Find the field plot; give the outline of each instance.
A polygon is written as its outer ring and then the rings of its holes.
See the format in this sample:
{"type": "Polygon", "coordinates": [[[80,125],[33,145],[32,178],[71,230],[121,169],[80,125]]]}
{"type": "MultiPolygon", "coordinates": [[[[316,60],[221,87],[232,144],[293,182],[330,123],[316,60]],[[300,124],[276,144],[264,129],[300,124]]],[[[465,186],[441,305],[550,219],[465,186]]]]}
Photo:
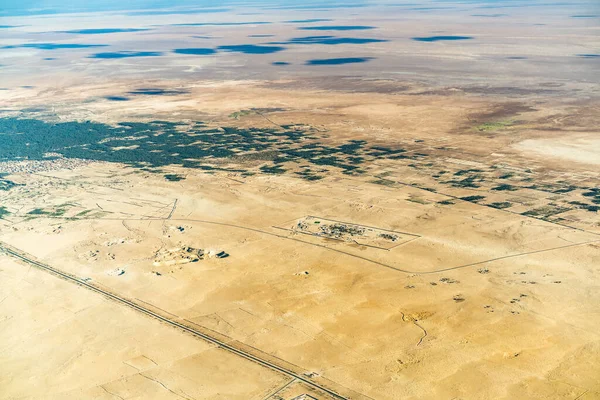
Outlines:
{"type": "Polygon", "coordinates": [[[394,231],[363,225],[312,216],[309,215],[296,220],[292,223],[287,223],[277,228],[289,230],[295,233],[305,234],[319,237],[326,239],[358,244],[364,246],[386,250],[390,250],[400,245],[416,239],[420,237],[419,235],[394,231]]]}

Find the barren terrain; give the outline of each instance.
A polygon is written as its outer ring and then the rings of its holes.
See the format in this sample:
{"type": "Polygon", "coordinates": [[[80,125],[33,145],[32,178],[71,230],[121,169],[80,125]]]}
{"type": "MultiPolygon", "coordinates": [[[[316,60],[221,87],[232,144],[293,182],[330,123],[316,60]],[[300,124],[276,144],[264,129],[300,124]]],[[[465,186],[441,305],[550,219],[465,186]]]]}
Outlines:
{"type": "MultiPolygon", "coordinates": [[[[351,65],[344,71],[309,74],[296,65],[280,75],[239,55],[187,65],[169,57],[143,66],[140,60],[116,59],[104,63],[65,56],[54,67],[8,65],[7,88],[0,95],[0,399],[246,399],[263,400],[357,399],[600,399],[600,188],[599,103],[589,59],[559,60],[572,45],[538,44],[541,36],[519,43],[519,51],[546,49],[544,69],[528,63],[524,71],[536,77],[522,83],[510,66],[484,81],[486,67],[465,62],[484,55],[478,44],[458,49],[442,45],[430,54],[438,63],[422,63],[412,42],[403,47],[411,73],[400,77],[351,65]]],[[[61,16],[25,18],[31,24],[3,39],[8,47],[43,24],[56,32],[65,21],[61,16]]],[[[382,26],[372,37],[398,39],[407,27],[395,31],[393,22],[369,9],[357,20],[382,26]]],[[[545,18],[582,39],[579,46],[594,45],[593,36],[571,19],[550,13],[545,18]]],[[[397,72],[394,40],[371,47],[382,63],[397,72]]],[[[229,39],[247,37],[257,26],[233,28],[231,14],[223,26],[209,30],[229,39]]],[[[510,16],[514,35],[531,34],[530,15],[521,10],[510,16]]],[[[495,43],[495,57],[509,57],[516,47],[495,43]]],[[[180,32],[160,31],[162,44],[181,39],[180,32]]],[[[437,14],[428,23],[458,24],[449,16],[437,14]]],[[[7,61],[24,58],[29,49],[11,49],[7,61]]],[[[124,17],[123,26],[135,27],[140,18],[124,17]]],[[[497,25],[488,36],[500,40],[504,31],[497,25]]],[[[117,33],[110,45],[128,43],[117,33]]],[[[286,36],[292,28],[283,27],[275,33],[286,36]]],[[[413,13],[406,18],[416,25],[420,19],[413,13]]],[[[144,22],[166,22],[153,15],[144,22]]],[[[471,25],[478,35],[485,23],[471,25]]],[[[347,9],[340,16],[353,21],[347,9]]]]}

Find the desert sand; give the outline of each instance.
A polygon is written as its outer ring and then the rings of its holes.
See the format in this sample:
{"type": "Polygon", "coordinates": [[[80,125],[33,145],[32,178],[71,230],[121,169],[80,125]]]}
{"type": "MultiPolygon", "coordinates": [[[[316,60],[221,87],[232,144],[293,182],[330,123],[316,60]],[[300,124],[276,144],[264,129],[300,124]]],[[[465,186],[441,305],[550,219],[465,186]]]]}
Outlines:
{"type": "MultiPolygon", "coordinates": [[[[536,49],[544,58],[521,67],[500,65],[486,80],[486,65],[469,63],[478,57],[492,57],[476,44],[459,49],[443,45],[429,55],[436,63],[422,63],[414,42],[406,45],[406,75],[352,65],[343,71],[307,73],[296,64],[278,75],[245,54],[185,64],[178,56],[150,61],[119,59],[101,63],[67,54],[53,66],[7,66],[11,88],[1,92],[0,149],[0,399],[221,399],[286,400],[333,399],[600,399],[600,183],[598,133],[600,104],[589,60],[560,61],[571,44],[552,45],[530,35],[534,29],[550,32],[515,11],[510,18],[514,34],[528,37],[517,46],[495,42],[494,57],[502,58],[536,49]]],[[[381,25],[369,35],[388,39],[408,35],[409,26],[395,31],[393,22],[369,9],[359,18],[340,10],[343,18],[381,25]]],[[[10,46],[42,26],[55,32],[70,21],[60,16],[27,18],[29,25],[3,39],[10,46]]],[[[556,13],[544,17],[581,40],[582,48],[594,42],[588,31],[556,13]]],[[[395,41],[374,44],[370,51],[394,72],[399,58],[395,41]]],[[[258,26],[210,27],[218,42],[248,37],[258,26]]],[[[171,26],[160,33],[162,44],[188,39],[189,28],[171,26]]],[[[436,12],[428,24],[457,28],[456,20],[436,12]]],[[[141,16],[133,15],[122,20],[123,27],[139,27],[141,16]]],[[[25,57],[26,49],[10,49],[8,61],[25,57]]],[[[505,31],[495,24],[488,37],[500,41],[505,31]]],[[[417,27],[421,14],[408,14],[406,23],[417,27]]],[[[483,34],[486,22],[477,20],[472,34],[483,34]]],[[[121,32],[105,43],[128,43],[121,32]]],[[[176,22],[152,15],[145,23],[176,22]]],[[[295,61],[306,54],[299,50],[290,53],[295,61]]],[[[293,28],[285,27],[275,33],[288,36],[293,28]]],[[[98,24],[107,17],[87,16],[98,24]]]]}

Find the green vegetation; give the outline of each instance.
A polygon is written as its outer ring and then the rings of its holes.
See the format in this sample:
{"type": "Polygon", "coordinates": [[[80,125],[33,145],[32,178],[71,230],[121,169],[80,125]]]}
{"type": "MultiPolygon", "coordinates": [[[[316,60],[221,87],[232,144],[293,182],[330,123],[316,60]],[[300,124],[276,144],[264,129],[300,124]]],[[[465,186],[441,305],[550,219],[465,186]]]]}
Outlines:
{"type": "Polygon", "coordinates": [[[277,165],[273,166],[272,166],[265,165],[260,167],[260,171],[264,173],[271,174],[282,174],[286,172],[286,170],[277,165]]]}
{"type": "MultiPolygon", "coordinates": [[[[346,174],[362,173],[359,168],[367,152],[374,152],[383,157],[403,151],[398,149],[365,148],[367,142],[354,140],[336,147],[330,147],[315,141],[308,141],[306,132],[296,126],[287,128],[252,128],[242,129],[234,127],[213,128],[199,121],[188,124],[176,124],[164,121],[143,122],[123,122],[116,126],[92,122],[76,122],[50,123],[34,119],[0,118],[0,161],[20,159],[42,160],[47,152],[59,153],[66,158],[76,158],[125,163],[152,173],[161,173],[161,167],[174,165],[211,171],[245,172],[247,171],[206,164],[213,159],[228,158],[235,160],[265,159],[277,164],[292,162],[307,161],[314,165],[325,165],[339,168],[346,174]]],[[[282,173],[285,169],[265,167],[262,172],[273,173],[282,173]]]]}
{"type": "Polygon", "coordinates": [[[295,172],[295,174],[300,176],[304,179],[309,181],[313,181],[320,180],[324,178],[325,177],[321,175],[317,175],[309,168],[307,168],[303,170],[298,172],[295,172]]]}
{"type": "Polygon", "coordinates": [[[476,203],[486,198],[484,197],[486,196],[474,195],[472,196],[470,196],[462,197],[461,200],[465,200],[464,201],[476,203]]]}
{"type": "MultiPolygon", "coordinates": [[[[177,166],[215,173],[220,171],[233,172],[245,177],[259,173],[268,174],[289,174],[308,181],[318,181],[334,171],[353,176],[366,173],[365,163],[404,158],[414,160],[413,167],[439,179],[440,183],[462,188],[479,188],[490,172],[487,168],[468,168],[454,173],[441,167],[424,153],[414,153],[406,149],[392,146],[372,145],[364,140],[351,140],[330,144],[325,133],[319,132],[307,125],[287,125],[264,128],[217,127],[198,121],[175,123],[164,121],[140,122],[122,122],[114,126],[93,122],[71,122],[51,123],[36,119],[0,118],[0,161],[23,160],[44,160],[47,153],[56,153],[67,159],[73,158],[124,163],[141,171],[159,174],[172,183],[180,181],[186,176],[169,172],[168,168],[177,166]],[[248,161],[257,166],[248,169],[234,166],[248,161]]],[[[27,216],[63,216],[69,207],[58,206],[53,208],[41,208],[31,211],[27,216]]],[[[592,203],[600,205],[600,189],[594,188],[583,193],[592,203]]],[[[558,193],[562,190],[574,189],[566,184],[553,183],[543,187],[548,191],[558,193]]],[[[381,175],[370,182],[389,187],[397,187],[396,182],[381,175]]],[[[0,190],[8,190],[16,184],[0,176],[0,190]]],[[[492,190],[514,190],[510,184],[496,185],[492,190]]],[[[474,203],[483,200],[484,196],[470,196],[463,199],[474,203]]],[[[250,113],[261,113],[261,109],[241,110],[236,117],[250,113]]],[[[500,209],[505,203],[492,203],[500,209]]],[[[449,200],[438,204],[447,205],[453,204],[449,200]]],[[[434,188],[420,188],[434,192],[434,188]]]]}
{"type": "Polygon", "coordinates": [[[89,209],[87,210],[82,211],[75,215],[76,218],[78,218],[86,216],[92,212],[96,211],[97,210],[89,209]]]}
{"type": "Polygon", "coordinates": [[[503,121],[487,122],[480,125],[476,127],[476,130],[480,132],[488,132],[500,130],[511,126],[514,125],[515,121],[511,120],[505,120],[503,121]]]}
{"type": "Polygon", "coordinates": [[[471,173],[480,173],[485,171],[478,169],[468,169],[466,170],[460,170],[454,173],[455,176],[462,176],[471,173]]]}
{"type": "Polygon", "coordinates": [[[514,191],[518,189],[518,188],[508,184],[502,184],[500,185],[490,189],[496,191],[514,191]]]}
{"type": "Polygon", "coordinates": [[[570,204],[574,205],[581,209],[584,209],[591,212],[596,212],[600,211],[600,206],[598,206],[592,205],[577,201],[571,201],[570,204]]]}
{"type": "Polygon", "coordinates": [[[514,173],[510,172],[506,173],[500,176],[499,179],[508,179],[514,176],[514,173]]]}
{"type": "Polygon", "coordinates": [[[256,112],[252,110],[240,110],[242,111],[235,112],[229,115],[229,117],[237,120],[241,118],[242,117],[249,115],[256,114],[256,112]]]}
{"type": "Polygon", "coordinates": [[[600,188],[590,188],[588,192],[585,192],[581,194],[586,197],[591,197],[600,196],[600,188]]]}
{"type": "Polygon", "coordinates": [[[600,204],[600,188],[590,188],[588,192],[585,192],[581,194],[584,195],[582,196],[591,198],[592,203],[596,204],[600,204]]]}
{"type": "MultiPolygon", "coordinates": [[[[561,182],[557,182],[553,183],[533,184],[524,188],[537,190],[546,192],[554,194],[561,194],[568,193],[579,188],[572,185],[562,186],[561,182]]],[[[531,181],[531,179],[528,180],[531,181]]]]}
{"type": "Polygon", "coordinates": [[[443,200],[438,202],[437,204],[444,205],[454,205],[455,203],[454,201],[447,199],[449,200],[443,200]]]}
{"type": "Polygon", "coordinates": [[[38,208],[35,209],[27,213],[27,215],[34,216],[58,217],[62,216],[66,213],[67,209],[60,208],[54,209],[50,211],[38,208]]]}
{"type": "Polygon", "coordinates": [[[0,191],[7,191],[11,189],[16,186],[20,186],[15,183],[9,180],[5,179],[0,179],[0,191]]]}
{"type": "MultiPolygon", "coordinates": [[[[229,115],[229,117],[237,120],[244,116],[260,114],[265,113],[281,111],[285,111],[284,109],[280,108],[252,108],[250,109],[246,109],[235,112],[229,115]]],[[[289,128],[284,128],[287,129],[289,128]]]]}
{"type": "Polygon", "coordinates": [[[481,186],[475,182],[482,182],[484,179],[479,175],[473,175],[461,180],[455,180],[443,182],[442,183],[450,184],[455,187],[470,188],[478,188],[481,186]]]}
{"type": "Polygon", "coordinates": [[[11,214],[10,213],[6,207],[0,206],[0,219],[2,219],[6,216],[11,214]]]}
{"type": "MultiPolygon", "coordinates": [[[[398,156],[406,152],[406,150],[401,148],[394,149],[389,147],[377,146],[372,146],[368,152],[366,153],[369,155],[377,157],[388,156],[398,156]]],[[[406,156],[402,156],[401,158],[406,158],[406,156]]]]}
{"type": "Polygon", "coordinates": [[[385,179],[379,179],[370,181],[372,183],[385,186],[391,186],[395,185],[395,182],[391,180],[385,179]]]}
{"type": "Polygon", "coordinates": [[[63,204],[51,207],[50,209],[36,208],[28,212],[27,215],[30,217],[42,216],[49,217],[61,217],[67,212],[70,207],[74,207],[74,205],[69,203],[65,203],[63,204]]]}
{"type": "Polygon", "coordinates": [[[524,212],[522,215],[544,219],[548,218],[554,215],[560,214],[570,210],[570,208],[562,207],[555,205],[551,204],[546,206],[524,212]]]}
{"type": "Polygon", "coordinates": [[[552,191],[554,192],[552,193],[561,194],[562,194],[570,192],[577,189],[577,186],[569,185],[552,191]]]}
{"type": "Polygon", "coordinates": [[[437,173],[431,176],[435,177],[433,178],[438,178],[445,174],[449,172],[450,171],[442,170],[437,173]]]}
{"type": "Polygon", "coordinates": [[[178,174],[168,174],[164,175],[165,179],[169,181],[177,182],[185,179],[185,176],[178,174]]]}
{"type": "Polygon", "coordinates": [[[43,210],[44,209],[37,208],[28,212],[27,214],[32,215],[45,215],[49,213],[43,210]]]}
{"type": "Polygon", "coordinates": [[[408,198],[407,201],[416,203],[424,205],[429,204],[429,202],[428,202],[422,198],[413,196],[412,196],[408,198]]]}
{"type": "Polygon", "coordinates": [[[159,174],[163,172],[161,169],[155,168],[151,168],[143,167],[138,170],[145,172],[146,172],[159,174]]]}
{"type": "Polygon", "coordinates": [[[498,209],[503,209],[510,208],[512,205],[512,203],[508,202],[494,202],[487,205],[490,207],[498,209]]]}
{"type": "Polygon", "coordinates": [[[363,148],[366,143],[366,141],[360,140],[351,140],[350,143],[339,146],[337,148],[339,151],[345,154],[355,154],[360,150],[363,148]]]}

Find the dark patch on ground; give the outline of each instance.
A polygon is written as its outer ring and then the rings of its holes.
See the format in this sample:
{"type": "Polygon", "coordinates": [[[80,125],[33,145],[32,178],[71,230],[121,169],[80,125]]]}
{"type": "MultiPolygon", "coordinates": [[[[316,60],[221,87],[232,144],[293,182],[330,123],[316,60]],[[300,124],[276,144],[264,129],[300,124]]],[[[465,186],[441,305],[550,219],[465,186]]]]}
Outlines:
{"type": "Polygon", "coordinates": [[[482,132],[493,134],[495,130],[500,130],[501,127],[509,127],[518,123],[518,121],[513,120],[522,113],[534,111],[536,110],[529,106],[516,102],[511,102],[497,105],[491,108],[490,110],[471,114],[468,118],[468,123],[459,128],[456,132],[471,131],[475,128],[482,132]],[[489,125],[491,129],[485,129],[489,125]]]}
{"type": "MultiPolygon", "coordinates": [[[[162,167],[179,166],[212,173],[224,171],[250,176],[257,173],[278,174],[289,174],[308,181],[320,180],[335,171],[354,176],[365,174],[380,160],[402,160],[399,165],[418,169],[437,180],[438,184],[464,188],[491,187],[495,202],[483,202],[488,191],[482,188],[462,200],[497,209],[512,208],[513,190],[526,188],[551,193],[552,201],[524,212],[525,216],[547,219],[569,210],[580,209],[595,212],[600,211],[600,189],[597,185],[579,186],[563,180],[545,182],[530,170],[512,172],[494,165],[476,168],[460,169],[445,165],[435,153],[427,155],[429,147],[419,140],[401,145],[388,145],[360,140],[332,143],[326,131],[303,124],[291,124],[265,128],[246,128],[210,125],[199,121],[173,122],[159,121],[143,122],[124,122],[114,125],[89,122],[72,122],[52,123],[34,119],[0,118],[0,162],[18,160],[49,160],[48,153],[56,153],[55,158],[64,157],[123,163],[151,173],[157,173],[172,181],[179,180],[178,174],[164,172],[162,167]],[[522,186],[526,180],[542,182],[531,186],[522,186]],[[559,200],[556,194],[577,196],[559,200]]],[[[400,183],[388,177],[391,172],[368,176],[372,183],[397,188],[400,183]]],[[[263,109],[240,110],[231,116],[282,111],[278,108],[263,109]]],[[[47,215],[60,212],[65,207],[60,206],[52,209],[38,209],[36,215],[47,215]]],[[[165,89],[139,89],[141,93],[162,94],[165,89]]],[[[410,185],[433,192],[437,191],[414,183],[410,185]]],[[[455,201],[447,200],[437,204],[450,206],[455,201]]]]}
{"type": "Polygon", "coordinates": [[[594,205],[592,205],[578,201],[572,201],[568,203],[571,204],[575,206],[580,209],[584,209],[591,212],[596,212],[600,211],[600,206],[594,205]]]}
{"type": "Polygon", "coordinates": [[[570,210],[570,208],[557,206],[558,205],[549,205],[535,209],[529,210],[520,214],[523,214],[521,215],[537,218],[543,219],[547,219],[553,216],[566,212],[570,210]]]}
{"type": "Polygon", "coordinates": [[[514,191],[519,189],[509,184],[501,184],[501,185],[491,188],[491,190],[498,191],[514,191]]]}
{"type": "Polygon", "coordinates": [[[315,165],[336,167],[348,174],[357,173],[358,166],[348,163],[345,159],[347,155],[356,155],[363,150],[359,147],[355,149],[329,147],[319,143],[307,143],[308,134],[298,127],[289,125],[276,129],[269,129],[224,127],[220,128],[210,127],[199,121],[188,124],[157,121],[148,123],[124,122],[116,126],[90,122],[74,122],[50,123],[34,119],[0,118],[0,161],[24,159],[36,160],[47,159],[46,153],[57,153],[67,158],[77,158],[124,163],[139,167],[156,168],[171,165],[176,165],[208,171],[225,170],[235,172],[247,171],[210,165],[214,159],[240,159],[240,153],[247,154],[278,150],[272,157],[272,163],[263,167],[265,173],[285,173],[281,163],[307,161],[315,165]]]}
{"type": "Polygon", "coordinates": [[[18,186],[22,186],[17,184],[12,181],[8,180],[9,179],[0,178],[0,191],[8,191],[14,187],[18,186]]]}
{"type": "Polygon", "coordinates": [[[365,162],[379,159],[392,158],[406,150],[369,145],[364,141],[353,140],[335,146],[324,144],[319,139],[317,130],[303,125],[283,125],[277,128],[246,128],[209,126],[202,122],[175,123],[166,121],[140,122],[123,122],[115,126],[92,122],[72,122],[52,123],[34,119],[0,118],[0,161],[28,159],[33,160],[48,160],[47,153],[55,153],[66,158],[75,158],[122,163],[159,173],[161,167],[177,165],[211,172],[219,170],[244,173],[251,172],[237,167],[225,167],[224,160],[228,160],[229,165],[247,161],[253,163],[260,160],[268,161],[259,170],[265,173],[279,174],[290,170],[284,165],[307,164],[320,167],[313,171],[306,170],[298,175],[305,179],[316,180],[331,168],[335,168],[348,175],[357,175],[366,172],[359,167],[365,162]]]}
{"type": "Polygon", "coordinates": [[[272,65],[277,66],[286,66],[291,64],[289,62],[277,61],[276,62],[272,62],[272,65]]]}
{"type": "Polygon", "coordinates": [[[483,182],[484,178],[479,174],[475,174],[466,177],[462,179],[456,179],[448,181],[442,182],[440,183],[449,184],[454,187],[467,188],[478,188],[481,186],[479,183],[483,182]]]}
{"type": "Polygon", "coordinates": [[[0,206],[0,219],[3,219],[5,216],[10,215],[10,211],[6,208],[2,206],[0,206]]]}
{"type": "Polygon", "coordinates": [[[506,103],[497,106],[493,109],[487,112],[473,115],[469,116],[472,118],[476,118],[478,121],[485,122],[493,121],[506,118],[517,115],[521,113],[536,111],[536,109],[532,107],[525,105],[521,103],[506,103]]]}
{"type": "Polygon", "coordinates": [[[169,181],[176,182],[181,181],[185,179],[185,176],[178,174],[167,174],[163,176],[165,177],[165,179],[169,181]]]}
{"type": "Polygon", "coordinates": [[[508,202],[495,202],[493,203],[487,204],[487,206],[498,209],[506,209],[511,207],[512,205],[512,203],[508,202]]]}
{"type": "Polygon", "coordinates": [[[470,196],[462,197],[461,199],[468,202],[472,202],[476,203],[486,198],[484,197],[486,196],[476,195],[472,195],[474,196],[470,196]]]}
{"type": "Polygon", "coordinates": [[[53,206],[48,208],[36,208],[28,212],[27,214],[29,218],[40,217],[46,217],[55,218],[63,216],[69,209],[75,205],[70,203],[66,203],[57,206],[53,206]]]}
{"type": "Polygon", "coordinates": [[[286,172],[286,170],[277,165],[272,166],[268,165],[265,165],[260,167],[260,171],[264,173],[271,174],[282,174],[286,172]]]}

